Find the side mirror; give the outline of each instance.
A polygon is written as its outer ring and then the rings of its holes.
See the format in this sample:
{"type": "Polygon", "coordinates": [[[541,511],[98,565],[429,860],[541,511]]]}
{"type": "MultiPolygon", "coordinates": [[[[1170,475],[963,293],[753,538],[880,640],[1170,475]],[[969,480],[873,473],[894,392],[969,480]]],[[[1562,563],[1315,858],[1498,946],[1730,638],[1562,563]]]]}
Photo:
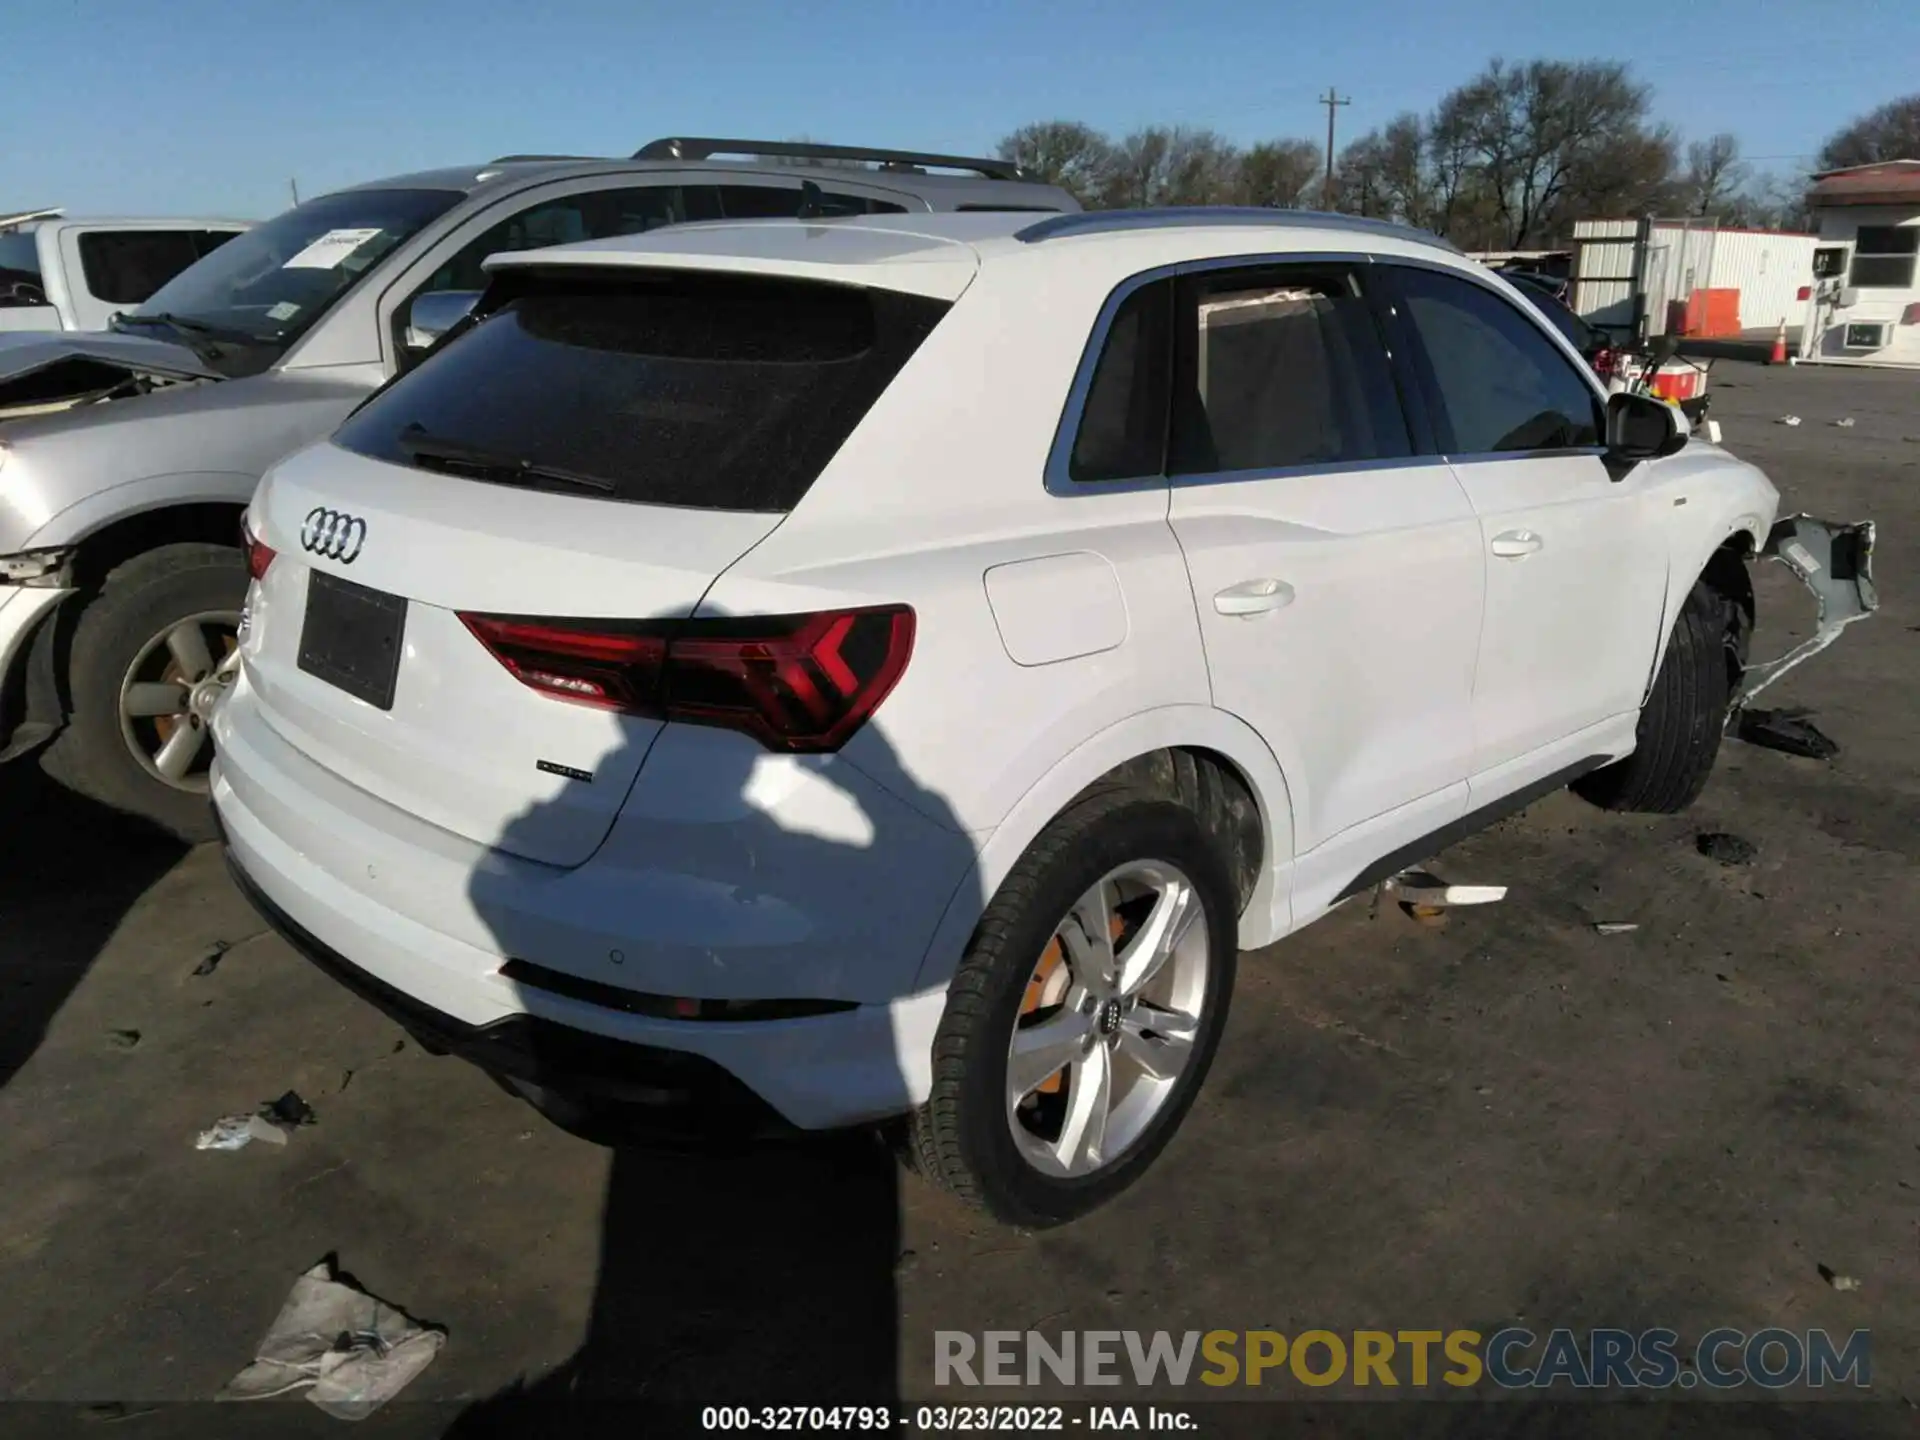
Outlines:
{"type": "Polygon", "coordinates": [[[1844,309],[1851,309],[1859,303],[1859,294],[1856,288],[1849,286],[1842,288],[1839,292],[1837,303],[1837,308],[1844,309]]]}
{"type": "Polygon", "coordinates": [[[478,303],[481,291],[448,290],[425,293],[416,297],[409,310],[405,344],[410,351],[425,351],[470,314],[478,303]]]}
{"type": "Polygon", "coordinates": [[[1607,448],[1610,457],[1628,462],[1659,458],[1676,453],[1687,444],[1691,429],[1684,415],[1673,405],[1650,395],[1616,392],[1607,401],[1607,448]]]}

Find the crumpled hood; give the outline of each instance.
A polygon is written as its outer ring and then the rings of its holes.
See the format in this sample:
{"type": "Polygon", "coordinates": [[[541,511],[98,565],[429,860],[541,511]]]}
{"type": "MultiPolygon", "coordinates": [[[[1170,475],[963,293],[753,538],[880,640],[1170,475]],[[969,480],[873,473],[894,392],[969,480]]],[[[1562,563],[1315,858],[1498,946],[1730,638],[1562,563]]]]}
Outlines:
{"type": "Polygon", "coordinates": [[[0,334],[0,385],[67,360],[91,360],[102,364],[122,366],[131,373],[168,378],[222,378],[188,347],[139,335],[105,332],[33,332],[0,334]]]}

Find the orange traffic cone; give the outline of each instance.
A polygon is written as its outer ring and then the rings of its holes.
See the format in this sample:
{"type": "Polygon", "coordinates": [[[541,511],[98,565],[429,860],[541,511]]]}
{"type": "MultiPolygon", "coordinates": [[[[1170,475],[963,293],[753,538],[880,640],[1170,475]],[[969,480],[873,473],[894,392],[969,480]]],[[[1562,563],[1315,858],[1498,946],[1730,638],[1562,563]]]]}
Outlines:
{"type": "Polygon", "coordinates": [[[1769,365],[1777,365],[1786,364],[1788,359],[1784,318],[1779,325],[1768,362],[1769,365]]]}

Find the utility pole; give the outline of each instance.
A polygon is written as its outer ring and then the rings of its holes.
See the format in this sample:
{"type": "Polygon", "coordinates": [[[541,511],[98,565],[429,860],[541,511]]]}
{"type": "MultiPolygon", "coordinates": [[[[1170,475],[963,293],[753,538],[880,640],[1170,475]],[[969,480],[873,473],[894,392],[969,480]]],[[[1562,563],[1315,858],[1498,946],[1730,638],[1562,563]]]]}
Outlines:
{"type": "Polygon", "coordinates": [[[1335,149],[1335,122],[1336,108],[1352,103],[1350,97],[1341,98],[1331,86],[1326,95],[1318,101],[1328,109],[1327,136],[1325,162],[1325,177],[1323,191],[1323,205],[1330,209],[1332,205],[1334,157],[1335,149]]]}
{"type": "Polygon", "coordinates": [[[300,203],[296,179],[290,178],[289,183],[293,206],[297,207],[300,203]]]}

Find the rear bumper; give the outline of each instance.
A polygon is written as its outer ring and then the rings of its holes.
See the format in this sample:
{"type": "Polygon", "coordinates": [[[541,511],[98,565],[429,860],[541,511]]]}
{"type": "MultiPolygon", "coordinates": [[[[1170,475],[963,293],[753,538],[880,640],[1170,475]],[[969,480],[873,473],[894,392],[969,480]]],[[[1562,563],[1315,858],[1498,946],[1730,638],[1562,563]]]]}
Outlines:
{"type": "MultiPolygon", "coordinates": [[[[854,1004],[836,1013],[754,1021],[678,1020],[635,1013],[508,979],[500,972],[510,956],[569,971],[550,953],[518,944],[553,929],[552,910],[567,908],[559,891],[583,878],[603,892],[622,874],[586,876],[604,861],[565,872],[514,860],[418,823],[322,772],[260,730],[257,718],[235,726],[230,695],[217,718],[213,800],[236,877],[265,918],[299,950],[434,1047],[470,1058],[490,1071],[558,1091],[665,1102],[719,1098],[724,1109],[746,1095],[801,1130],[831,1129],[904,1113],[923,1102],[931,1087],[931,1042],[945,1004],[944,988],[854,1004]],[[495,934],[515,934],[514,946],[477,944],[457,931],[474,894],[484,896],[495,934]]],[[[681,984],[692,978],[653,937],[662,931],[710,935],[704,954],[716,971],[756,969],[761,959],[728,911],[704,915],[692,900],[665,914],[643,900],[629,900],[618,938],[621,971],[609,977],[646,993],[728,999],[681,984]]],[[[758,996],[768,1000],[803,998],[807,991],[787,988],[758,996]]],[[[603,909],[594,922],[603,927],[621,920],[603,909]]],[[[846,909],[860,902],[844,892],[832,901],[846,909]]]]}

